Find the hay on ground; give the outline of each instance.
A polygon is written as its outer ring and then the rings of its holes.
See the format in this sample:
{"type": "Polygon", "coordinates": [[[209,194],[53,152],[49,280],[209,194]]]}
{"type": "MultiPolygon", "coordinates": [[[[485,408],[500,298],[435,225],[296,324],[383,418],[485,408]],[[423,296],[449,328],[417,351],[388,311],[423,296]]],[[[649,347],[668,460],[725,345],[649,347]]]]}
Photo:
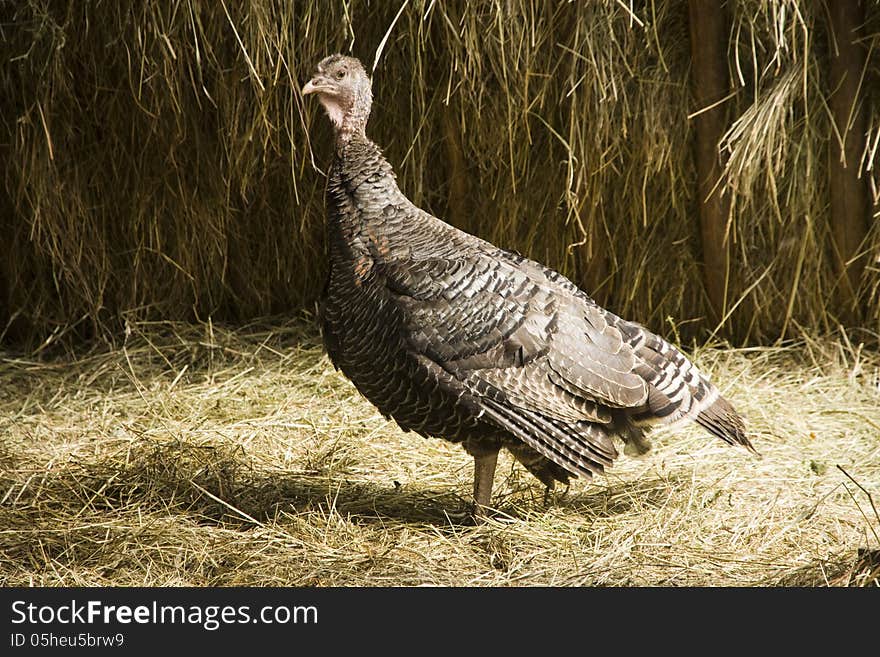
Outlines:
{"type": "Polygon", "coordinates": [[[468,502],[473,461],[457,446],[404,433],[381,417],[330,364],[310,328],[300,321],[232,330],[215,325],[133,324],[124,346],[59,360],[5,354],[0,363],[0,585],[191,585],[196,586],[311,585],[724,585],[877,586],[880,522],[876,507],[880,481],[880,358],[854,343],[810,340],[783,349],[699,350],[696,359],[746,417],[761,459],[727,446],[694,427],[656,433],[654,451],[642,458],[622,457],[605,477],[579,482],[545,506],[541,485],[508,457],[501,458],[493,501],[499,516],[484,526],[465,527],[449,519],[468,502]]]}

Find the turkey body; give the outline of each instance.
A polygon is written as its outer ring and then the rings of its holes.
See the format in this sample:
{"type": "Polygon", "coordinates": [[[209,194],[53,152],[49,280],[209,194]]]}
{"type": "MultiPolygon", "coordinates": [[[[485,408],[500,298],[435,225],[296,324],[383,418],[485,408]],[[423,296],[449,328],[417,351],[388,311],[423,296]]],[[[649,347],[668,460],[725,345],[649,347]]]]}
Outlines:
{"type": "Polygon", "coordinates": [[[618,455],[613,438],[620,438],[637,453],[649,449],[644,431],[653,424],[692,419],[723,441],[753,449],[741,418],[717,390],[680,351],[659,336],[598,306],[586,293],[556,271],[455,228],[413,205],[398,187],[392,167],[364,131],[372,99],[369,79],[357,59],[334,55],[323,60],[302,93],[317,93],[336,129],[334,157],[326,191],[329,274],[321,305],[322,330],[329,358],[386,417],[393,418],[403,430],[462,443],[475,460],[474,493],[477,511],[488,506],[498,451],[504,447],[547,486],[604,471],[618,455]]]}
{"type": "Polygon", "coordinates": [[[414,206],[399,190],[393,172],[376,144],[355,136],[338,147],[327,187],[327,234],[330,268],[322,309],[323,334],[330,359],[385,416],[393,418],[402,429],[462,443],[475,455],[507,446],[545,484],[603,471],[618,454],[611,437],[617,435],[641,452],[645,426],[691,416],[727,442],[749,445],[741,419],[693,364],[664,339],[599,307],[568,279],[547,267],[458,230],[414,206]]]}

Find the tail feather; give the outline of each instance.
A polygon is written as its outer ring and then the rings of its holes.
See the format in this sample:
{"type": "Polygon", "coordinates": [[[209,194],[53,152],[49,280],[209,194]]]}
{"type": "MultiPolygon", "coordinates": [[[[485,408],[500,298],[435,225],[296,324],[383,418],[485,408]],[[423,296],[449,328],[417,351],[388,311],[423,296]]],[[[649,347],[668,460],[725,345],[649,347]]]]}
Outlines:
{"type": "Polygon", "coordinates": [[[662,338],[635,324],[619,320],[615,325],[621,330],[634,350],[637,360],[636,370],[648,384],[647,402],[630,416],[635,425],[672,424],[689,419],[695,421],[714,435],[732,445],[741,445],[758,455],[746,432],[744,421],[729,402],[720,395],[718,390],[680,350],[662,338]]]}
{"type": "Polygon", "coordinates": [[[740,444],[755,454],[759,454],[752,444],[746,432],[744,421],[729,402],[725,398],[718,396],[713,403],[699,412],[695,417],[695,421],[711,433],[732,445],[740,444]]]}

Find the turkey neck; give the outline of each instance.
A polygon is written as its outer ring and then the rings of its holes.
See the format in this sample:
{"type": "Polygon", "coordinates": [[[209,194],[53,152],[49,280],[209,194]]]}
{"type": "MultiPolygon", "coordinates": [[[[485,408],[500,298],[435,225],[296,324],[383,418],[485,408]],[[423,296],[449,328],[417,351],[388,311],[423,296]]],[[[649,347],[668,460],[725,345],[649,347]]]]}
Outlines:
{"type": "Polygon", "coordinates": [[[414,229],[412,220],[417,211],[399,189],[394,172],[382,153],[380,148],[363,134],[354,133],[337,140],[334,159],[327,187],[327,236],[332,262],[343,260],[359,260],[364,255],[369,256],[386,251],[389,240],[393,241],[414,229]]]}

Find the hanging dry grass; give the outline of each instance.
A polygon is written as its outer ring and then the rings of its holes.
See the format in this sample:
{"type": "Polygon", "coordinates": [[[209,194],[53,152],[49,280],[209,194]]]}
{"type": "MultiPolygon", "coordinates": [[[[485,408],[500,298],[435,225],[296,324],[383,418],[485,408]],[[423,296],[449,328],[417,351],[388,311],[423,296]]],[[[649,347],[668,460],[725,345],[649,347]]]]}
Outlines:
{"type": "Polygon", "coordinates": [[[880,358],[846,342],[808,341],[786,349],[704,350],[695,356],[745,415],[762,459],[729,447],[694,427],[655,434],[655,450],[643,458],[621,458],[604,478],[576,482],[547,506],[539,483],[503,454],[496,488],[497,519],[479,527],[462,527],[446,515],[462,510],[470,492],[471,460],[458,446],[403,433],[386,421],[333,369],[306,324],[255,325],[234,331],[214,325],[134,324],[122,347],[53,362],[24,357],[0,359],[0,584],[7,585],[574,585],[877,586],[880,522],[876,508],[880,480],[880,358]]]}
{"type": "MultiPolygon", "coordinates": [[[[329,130],[314,106],[304,107],[298,89],[323,54],[350,50],[375,69],[376,104],[369,132],[383,145],[411,198],[456,225],[558,267],[614,310],[668,334],[668,316],[685,336],[713,330],[738,343],[798,335],[800,326],[835,330],[835,278],[830,260],[826,176],[827,145],[832,138],[823,73],[827,41],[822,3],[787,0],[729,2],[730,130],[721,145],[728,159],[721,185],[731,199],[730,230],[739,289],[730,290],[730,313],[722,327],[710,326],[701,281],[690,115],[700,110],[690,100],[687,7],[679,2],[410,2],[406,3],[148,0],[122,4],[25,0],[8,11],[0,35],[0,120],[7,136],[1,142],[0,228],[10,241],[0,271],[0,333],[34,343],[70,330],[118,344],[124,317],[238,320],[312,305],[323,278],[323,169],[329,158],[329,130]]],[[[869,58],[863,101],[875,109],[880,13],[871,3],[864,32],[869,58]]],[[[876,330],[880,313],[877,263],[872,258],[863,276],[867,329],[876,330]]],[[[860,164],[876,195],[877,111],[870,111],[868,141],[860,164]]],[[[879,236],[875,226],[864,249],[876,254],[879,236]]]]}

